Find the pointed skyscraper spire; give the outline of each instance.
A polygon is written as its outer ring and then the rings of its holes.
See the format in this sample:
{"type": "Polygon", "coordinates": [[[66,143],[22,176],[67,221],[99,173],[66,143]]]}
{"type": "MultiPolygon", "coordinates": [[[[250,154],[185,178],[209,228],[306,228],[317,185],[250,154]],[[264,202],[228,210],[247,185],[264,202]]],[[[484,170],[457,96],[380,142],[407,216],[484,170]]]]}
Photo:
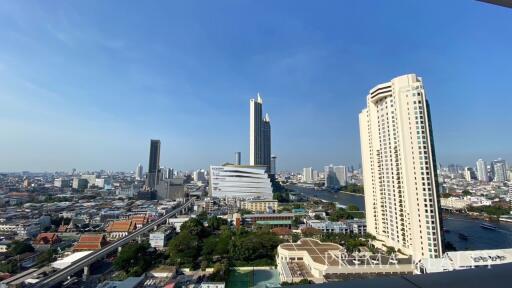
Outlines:
{"type": "Polygon", "coordinates": [[[262,97],[260,95],[258,91],[257,96],[257,102],[259,103],[263,103],[262,97]]]}

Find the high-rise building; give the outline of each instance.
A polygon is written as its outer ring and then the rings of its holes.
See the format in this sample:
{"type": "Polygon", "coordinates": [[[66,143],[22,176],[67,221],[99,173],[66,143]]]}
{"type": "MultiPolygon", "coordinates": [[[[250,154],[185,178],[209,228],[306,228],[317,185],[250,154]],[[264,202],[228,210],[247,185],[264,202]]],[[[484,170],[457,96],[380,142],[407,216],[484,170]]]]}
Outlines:
{"type": "Polygon", "coordinates": [[[496,182],[502,182],[507,181],[507,166],[505,160],[501,159],[497,159],[497,160],[492,161],[491,170],[492,168],[493,180],[496,182]]]}
{"type": "Polygon", "coordinates": [[[303,168],[302,178],[302,182],[308,183],[312,183],[313,181],[313,171],[312,167],[306,167],[308,168],[303,168]]]}
{"type": "Polygon", "coordinates": [[[209,181],[210,196],[222,198],[240,198],[251,199],[255,198],[266,199],[272,199],[272,188],[270,180],[266,172],[266,166],[249,166],[229,165],[227,164],[222,166],[210,166],[209,181]]]}
{"type": "Polygon", "coordinates": [[[332,164],[324,167],[324,175],[325,187],[334,188],[339,188],[339,187],[347,185],[347,171],[345,166],[333,166],[332,164]]]}
{"type": "Polygon", "coordinates": [[[483,182],[487,182],[488,180],[487,166],[484,160],[482,159],[478,159],[476,163],[477,173],[477,177],[479,181],[483,182]]]}
{"type": "Polygon", "coordinates": [[[327,166],[324,167],[324,182],[325,187],[327,187],[334,188],[338,186],[337,184],[337,180],[336,175],[334,171],[334,167],[331,163],[331,165],[327,166]]]}
{"type": "Polygon", "coordinates": [[[476,174],[473,168],[469,167],[465,167],[464,172],[464,176],[466,180],[466,181],[471,182],[472,180],[476,180],[476,174]]]}
{"type": "Polygon", "coordinates": [[[193,172],[193,177],[194,181],[197,181],[206,182],[206,174],[205,170],[200,169],[193,172]]]}
{"type": "Polygon", "coordinates": [[[84,190],[88,187],[89,181],[85,178],[74,177],[72,181],[72,188],[74,189],[83,191],[84,190]]]}
{"type": "Polygon", "coordinates": [[[160,140],[151,140],[150,145],[149,163],[148,167],[147,180],[147,186],[152,189],[155,189],[159,182],[160,172],[159,174],[160,166],[160,140]]]}
{"type": "Polygon", "coordinates": [[[143,167],[140,162],[137,167],[135,172],[135,176],[136,180],[142,180],[143,174],[143,167]]]}
{"type": "Polygon", "coordinates": [[[431,123],[430,107],[425,95],[422,79],[413,74],[396,77],[389,82],[378,85],[372,89],[367,97],[367,106],[359,115],[366,216],[368,232],[376,236],[385,246],[392,246],[412,256],[415,260],[441,257],[443,250],[443,241],[435,153],[431,123]]]}
{"type": "Polygon", "coordinates": [[[241,152],[235,152],[235,165],[241,165],[241,152]]]}
{"type": "Polygon", "coordinates": [[[277,167],[276,166],[277,156],[273,155],[271,156],[270,169],[270,174],[272,175],[276,175],[276,171],[277,167]]]}
{"type": "Polygon", "coordinates": [[[271,128],[269,115],[267,113],[264,119],[262,116],[262,111],[263,101],[258,92],[257,99],[250,99],[250,165],[261,165],[266,166],[267,172],[270,172],[271,151],[271,128]]]}
{"type": "Polygon", "coordinates": [[[337,183],[335,183],[339,186],[346,186],[348,177],[346,166],[336,166],[334,168],[334,172],[336,177],[337,183]]]}
{"type": "Polygon", "coordinates": [[[174,178],[174,169],[171,168],[167,168],[165,171],[165,179],[170,179],[174,178]]]}

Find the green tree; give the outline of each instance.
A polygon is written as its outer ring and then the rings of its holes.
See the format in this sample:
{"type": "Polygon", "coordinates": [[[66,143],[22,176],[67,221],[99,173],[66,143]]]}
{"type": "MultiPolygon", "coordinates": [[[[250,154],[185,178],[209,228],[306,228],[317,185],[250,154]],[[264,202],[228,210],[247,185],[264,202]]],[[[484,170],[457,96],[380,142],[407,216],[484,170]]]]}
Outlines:
{"type": "Polygon", "coordinates": [[[470,196],[473,194],[468,190],[466,189],[462,191],[462,195],[465,196],[470,196]]]}
{"type": "Polygon", "coordinates": [[[347,206],[347,210],[350,211],[358,211],[360,210],[359,207],[353,204],[350,204],[347,206]]]}
{"type": "Polygon", "coordinates": [[[152,255],[149,254],[148,250],[150,246],[148,242],[139,243],[133,242],[135,243],[130,243],[124,246],[116,259],[114,260],[113,265],[117,270],[121,270],[127,273],[128,276],[139,276],[150,268],[152,263],[152,255]]]}
{"type": "Polygon", "coordinates": [[[224,226],[228,224],[228,222],[226,219],[215,216],[211,216],[213,217],[208,218],[207,222],[209,230],[214,231],[218,230],[223,226],[224,226]]]}
{"type": "Polygon", "coordinates": [[[302,236],[306,237],[307,238],[312,238],[318,235],[321,235],[322,233],[322,231],[318,229],[311,227],[306,227],[301,230],[302,236]]]}
{"type": "Polygon", "coordinates": [[[341,208],[337,208],[336,211],[335,211],[328,216],[329,221],[338,222],[336,221],[347,219],[351,219],[353,218],[345,209],[341,208]]]}
{"type": "Polygon", "coordinates": [[[292,238],[292,242],[294,242],[294,243],[300,240],[301,239],[301,235],[298,233],[294,232],[294,234],[293,232],[291,236],[292,238]]]}
{"type": "Polygon", "coordinates": [[[192,234],[182,230],[178,235],[169,242],[169,258],[170,262],[177,266],[192,267],[199,256],[200,248],[200,240],[197,235],[192,234]]]}
{"type": "Polygon", "coordinates": [[[188,233],[197,237],[202,237],[206,236],[206,230],[204,229],[203,222],[200,220],[196,218],[191,218],[183,223],[180,227],[180,234],[188,233]]]}
{"type": "Polygon", "coordinates": [[[49,249],[41,253],[37,256],[37,263],[39,266],[43,266],[53,261],[54,256],[55,254],[55,250],[51,249],[49,249]]]}
{"type": "Polygon", "coordinates": [[[276,248],[283,241],[270,231],[255,231],[257,232],[237,233],[231,242],[230,249],[230,258],[234,260],[246,263],[250,263],[259,260],[266,260],[269,262],[273,263],[276,248]]]}
{"type": "Polygon", "coordinates": [[[293,227],[298,227],[301,223],[302,225],[302,220],[300,216],[296,216],[292,219],[291,223],[293,227]]]}
{"type": "Polygon", "coordinates": [[[217,282],[223,282],[227,280],[229,272],[229,263],[227,259],[225,259],[220,262],[216,263],[215,264],[213,268],[214,268],[212,273],[209,277],[209,280],[217,282]]]}
{"type": "Polygon", "coordinates": [[[274,192],[273,194],[273,198],[274,200],[278,200],[279,203],[286,203],[290,202],[290,197],[288,192],[274,192]]]}
{"type": "Polygon", "coordinates": [[[197,216],[196,219],[203,223],[207,221],[208,217],[208,213],[205,211],[200,212],[197,216]]]}
{"type": "Polygon", "coordinates": [[[28,252],[34,252],[34,248],[31,244],[21,241],[15,240],[11,242],[8,247],[8,253],[11,255],[19,255],[28,252]]]}

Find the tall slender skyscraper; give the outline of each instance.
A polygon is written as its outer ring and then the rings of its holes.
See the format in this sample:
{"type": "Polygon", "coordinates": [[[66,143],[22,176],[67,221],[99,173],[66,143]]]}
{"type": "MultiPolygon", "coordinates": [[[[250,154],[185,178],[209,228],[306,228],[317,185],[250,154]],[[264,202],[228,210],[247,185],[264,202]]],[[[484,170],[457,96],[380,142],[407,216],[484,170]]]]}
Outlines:
{"type": "Polygon", "coordinates": [[[250,99],[250,156],[250,165],[263,165],[267,166],[267,172],[270,172],[271,150],[271,129],[269,117],[267,113],[264,119],[262,116],[262,111],[263,101],[258,92],[257,99],[250,99]]]}
{"type": "Polygon", "coordinates": [[[493,177],[493,181],[498,182],[502,182],[507,181],[507,166],[505,160],[504,160],[500,158],[499,159],[492,161],[491,166],[493,177]]]}
{"type": "Polygon", "coordinates": [[[160,140],[151,140],[150,145],[149,163],[148,167],[147,182],[147,186],[153,189],[158,185],[159,181],[160,157],[160,140]]]}
{"type": "Polygon", "coordinates": [[[241,152],[235,152],[235,165],[241,165],[241,152]]]}
{"type": "Polygon", "coordinates": [[[488,182],[488,179],[487,166],[484,160],[482,159],[478,159],[476,163],[477,169],[477,177],[479,181],[484,182],[488,182]]]}
{"type": "Polygon", "coordinates": [[[262,131],[262,145],[263,143],[262,150],[262,165],[268,166],[267,167],[267,172],[269,172],[269,170],[271,175],[272,174],[270,170],[271,170],[271,131],[270,118],[268,114],[266,114],[264,120],[263,118],[262,131]]]}
{"type": "Polygon", "coordinates": [[[395,247],[408,254],[412,255],[415,260],[441,257],[443,252],[442,225],[440,217],[440,208],[435,153],[429,106],[421,78],[413,74],[408,74],[379,85],[372,89],[367,97],[367,107],[359,115],[366,215],[368,231],[374,235],[386,245],[395,247]]]}
{"type": "Polygon", "coordinates": [[[143,166],[139,163],[136,169],[136,171],[135,176],[136,180],[142,180],[143,174],[143,166]]]}
{"type": "Polygon", "coordinates": [[[270,170],[270,174],[272,175],[276,175],[276,171],[277,167],[276,166],[277,156],[273,155],[271,157],[270,170]]]}

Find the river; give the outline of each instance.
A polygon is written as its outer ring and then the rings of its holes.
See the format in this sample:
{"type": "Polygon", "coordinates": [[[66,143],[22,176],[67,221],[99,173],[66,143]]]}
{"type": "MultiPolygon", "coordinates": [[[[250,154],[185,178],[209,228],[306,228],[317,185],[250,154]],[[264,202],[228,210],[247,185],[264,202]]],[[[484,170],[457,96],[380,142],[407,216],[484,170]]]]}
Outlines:
{"type": "MultiPolygon", "coordinates": [[[[460,214],[448,214],[443,219],[443,225],[446,230],[445,236],[446,240],[451,242],[458,251],[469,250],[497,249],[506,248],[512,248],[512,223],[500,222],[502,223],[491,223],[499,229],[495,230],[484,229],[480,227],[481,220],[473,219],[460,214]],[[467,240],[463,240],[459,238],[459,232],[467,236],[467,240]]],[[[315,197],[320,199],[337,203],[344,206],[351,204],[358,206],[360,210],[364,210],[364,196],[340,192],[331,192],[324,190],[315,190],[312,188],[297,186],[291,186],[290,188],[308,197],[315,197]]]]}

